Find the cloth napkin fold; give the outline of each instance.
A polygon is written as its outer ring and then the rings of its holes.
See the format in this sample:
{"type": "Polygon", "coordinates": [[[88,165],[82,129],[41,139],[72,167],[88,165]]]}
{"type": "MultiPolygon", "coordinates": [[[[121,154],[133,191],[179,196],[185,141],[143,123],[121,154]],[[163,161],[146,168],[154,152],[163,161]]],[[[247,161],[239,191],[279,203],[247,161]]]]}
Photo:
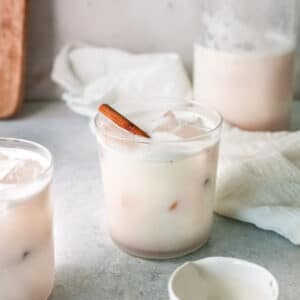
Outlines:
{"type": "Polygon", "coordinates": [[[215,211],[221,215],[251,223],[262,229],[274,231],[288,239],[293,243],[299,245],[300,243],[300,193],[300,132],[287,133],[289,132],[269,133],[248,132],[233,128],[224,128],[221,141],[220,161],[218,172],[217,191],[216,198],[215,211]]]}
{"type": "MultiPolygon", "coordinates": [[[[215,209],[217,213],[228,217],[251,223],[262,229],[274,231],[300,246],[300,131],[292,133],[284,132],[275,133],[243,131],[225,124],[222,134],[215,209]]],[[[123,105],[127,106],[127,99],[139,99],[142,106],[153,105],[151,96],[160,96],[156,99],[172,97],[183,100],[192,94],[192,88],[181,61],[177,54],[142,54],[136,55],[115,49],[68,45],[58,55],[55,61],[52,76],[54,80],[64,89],[63,98],[71,109],[78,113],[90,116],[94,115],[99,104],[104,101],[113,104],[119,108],[123,105]]]]}
{"type": "Polygon", "coordinates": [[[136,54],[132,54],[121,50],[110,48],[99,48],[88,46],[69,45],[64,47],[56,57],[52,73],[52,79],[62,87],[64,91],[62,98],[72,110],[78,113],[89,116],[93,116],[97,110],[98,105],[103,102],[113,104],[117,107],[122,107],[123,102],[129,100],[140,101],[143,106],[147,105],[151,105],[150,101],[172,98],[182,101],[187,98],[191,97],[191,84],[183,65],[179,55],[172,53],[136,54]],[[143,101],[146,97],[149,101],[143,101]]]}

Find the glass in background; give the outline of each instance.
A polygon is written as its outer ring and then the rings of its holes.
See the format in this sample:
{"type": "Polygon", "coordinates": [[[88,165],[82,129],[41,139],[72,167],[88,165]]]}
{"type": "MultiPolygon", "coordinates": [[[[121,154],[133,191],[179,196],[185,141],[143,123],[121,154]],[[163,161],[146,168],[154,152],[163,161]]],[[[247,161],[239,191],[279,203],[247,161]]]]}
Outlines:
{"type": "Polygon", "coordinates": [[[264,130],[271,131],[288,129],[290,121],[290,110],[292,98],[297,24],[295,0],[253,0],[249,1],[231,0],[201,0],[199,31],[194,47],[194,93],[195,99],[205,105],[212,106],[222,113],[226,121],[241,128],[249,130],[264,130]]]}

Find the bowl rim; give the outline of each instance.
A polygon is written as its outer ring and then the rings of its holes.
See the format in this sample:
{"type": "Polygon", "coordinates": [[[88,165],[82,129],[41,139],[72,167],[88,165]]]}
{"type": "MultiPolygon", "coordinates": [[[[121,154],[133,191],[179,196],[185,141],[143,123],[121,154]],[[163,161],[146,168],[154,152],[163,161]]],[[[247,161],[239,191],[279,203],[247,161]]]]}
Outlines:
{"type": "Polygon", "coordinates": [[[212,257],[207,257],[194,261],[190,261],[186,262],[175,269],[175,270],[171,275],[168,282],[168,288],[169,298],[172,300],[182,300],[184,299],[179,299],[177,295],[175,293],[173,287],[173,282],[178,273],[189,263],[193,263],[197,265],[202,265],[200,264],[204,262],[215,263],[221,263],[225,261],[233,264],[237,264],[246,266],[253,269],[254,268],[265,273],[268,277],[269,276],[272,282],[272,286],[275,292],[274,297],[275,298],[271,300],[278,300],[279,294],[279,287],[277,279],[275,277],[269,270],[262,266],[258,264],[242,259],[233,257],[217,256],[210,256],[212,257]]]}

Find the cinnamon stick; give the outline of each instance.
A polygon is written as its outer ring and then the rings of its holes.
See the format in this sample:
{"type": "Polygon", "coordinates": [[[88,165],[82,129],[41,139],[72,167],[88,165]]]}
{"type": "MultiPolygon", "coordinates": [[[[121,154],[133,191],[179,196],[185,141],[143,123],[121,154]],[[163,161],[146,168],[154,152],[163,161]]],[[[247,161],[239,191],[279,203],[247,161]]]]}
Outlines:
{"type": "Polygon", "coordinates": [[[122,128],[132,133],[132,134],[148,138],[151,138],[148,134],[133,123],[124,116],[107,104],[101,104],[98,108],[98,110],[117,125],[122,128]]]}

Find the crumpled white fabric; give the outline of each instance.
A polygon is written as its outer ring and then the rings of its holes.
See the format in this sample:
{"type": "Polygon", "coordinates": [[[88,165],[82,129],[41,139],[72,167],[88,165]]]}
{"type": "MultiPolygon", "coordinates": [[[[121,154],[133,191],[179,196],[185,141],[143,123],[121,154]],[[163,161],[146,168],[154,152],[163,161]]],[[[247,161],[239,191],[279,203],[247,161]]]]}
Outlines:
{"type": "MultiPolygon", "coordinates": [[[[295,244],[300,244],[300,132],[288,133],[247,132],[225,125],[222,134],[215,211],[220,214],[228,217],[255,224],[259,228],[274,231],[288,239],[295,244]]],[[[113,104],[123,112],[128,99],[139,99],[142,106],[154,104],[146,103],[151,95],[157,95],[167,97],[175,97],[183,100],[192,94],[192,89],[188,78],[178,55],[174,54],[150,54],[134,55],[120,50],[89,47],[66,46],[56,58],[52,75],[54,80],[64,88],[63,98],[71,109],[81,114],[93,116],[97,110],[97,106],[104,101],[113,104]]]]}
{"type": "Polygon", "coordinates": [[[97,110],[98,105],[103,102],[114,104],[118,107],[122,107],[122,103],[126,100],[140,101],[144,107],[152,104],[151,101],[173,98],[182,101],[187,98],[191,97],[191,84],[183,65],[179,55],[171,53],[141,54],[131,54],[121,50],[110,48],[99,48],[88,46],[69,45],[64,47],[56,57],[52,73],[52,79],[62,87],[64,91],[62,98],[72,110],[78,113],[89,116],[93,116],[97,110]]]}
{"type": "Polygon", "coordinates": [[[260,132],[248,132],[240,130],[236,128],[230,128],[223,131],[221,146],[216,199],[215,211],[220,214],[228,217],[252,223],[262,229],[274,231],[288,239],[293,243],[299,245],[300,239],[300,131],[291,133],[285,132],[274,133],[260,132]]]}

